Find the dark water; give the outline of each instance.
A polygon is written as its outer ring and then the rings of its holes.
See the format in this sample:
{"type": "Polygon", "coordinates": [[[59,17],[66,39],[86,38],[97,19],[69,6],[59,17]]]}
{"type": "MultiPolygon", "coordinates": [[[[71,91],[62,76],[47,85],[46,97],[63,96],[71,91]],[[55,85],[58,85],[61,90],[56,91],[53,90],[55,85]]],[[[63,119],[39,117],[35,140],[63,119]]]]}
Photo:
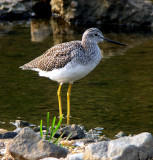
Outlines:
{"type": "MultiPolygon", "coordinates": [[[[84,78],[74,83],[72,90],[71,103],[71,123],[82,124],[88,129],[97,127],[98,126],[104,128],[104,134],[109,137],[112,137],[121,130],[128,134],[130,133],[134,134],[139,133],[144,131],[153,132],[153,44],[152,33],[131,32],[109,32],[105,29],[103,29],[103,34],[107,37],[127,44],[127,47],[104,43],[99,44],[100,48],[104,49],[102,61],[97,68],[84,78]]],[[[71,27],[67,24],[53,20],[48,21],[34,20],[30,22],[21,22],[14,25],[6,22],[1,23],[0,28],[0,121],[6,124],[0,124],[0,128],[5,128],[10,130],[14,128],[14,127],[8,123],[16,121],[16,119],[20,119],[39,125],[41,117],[45,121],[47,112],[50,112],[51,117],[58,116],[58,105],[56,91],[57,93],[58,84],[46,78],[39,77],[37,73],[32,71],[23,71],[18,67],[38,56],[52,46],[59,43],[72,40],[81,40],[81,36],[85,28],[77,28],[71,27]]],[[[68,84],[64,84],[62,88],[62,94],[63,112],[66,116],[66,95],[68,84]]],[[[62,122],[66,124],[66,119],[62,122]]]]}

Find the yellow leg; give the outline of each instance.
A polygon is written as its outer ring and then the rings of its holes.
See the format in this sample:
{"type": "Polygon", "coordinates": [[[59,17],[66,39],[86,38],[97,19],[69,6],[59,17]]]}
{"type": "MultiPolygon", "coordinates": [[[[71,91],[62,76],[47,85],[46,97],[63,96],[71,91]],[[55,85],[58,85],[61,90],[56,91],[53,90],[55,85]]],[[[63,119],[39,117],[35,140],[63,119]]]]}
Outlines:
{"type": "Polygon", "coordinates": [[[59,84],[59,87],[57,92],[59,105],[59,116],[62,117],[62,109],[61,96],[61,90],[62,84],[59,84]]]}
{"type": "Polygon", "coordinates": [[[72,84],[70,82],[69,87],[67,93],[67,123],[69,126],[70,113],[70,102],[71,90],[72,84]]]}

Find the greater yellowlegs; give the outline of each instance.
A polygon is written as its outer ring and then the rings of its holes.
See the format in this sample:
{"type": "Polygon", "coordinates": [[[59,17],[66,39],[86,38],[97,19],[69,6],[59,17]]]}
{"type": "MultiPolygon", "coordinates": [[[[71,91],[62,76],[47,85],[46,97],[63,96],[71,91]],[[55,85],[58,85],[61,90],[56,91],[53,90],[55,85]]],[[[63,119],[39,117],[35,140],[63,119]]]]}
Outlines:
{"type": "Polygon", "coordinates": [[[53,47],[49,49],[42,55],[27,63],[20,67],[24,70],[33,70],[38,72],[40,76],[49,78],[54,81],[56,81],[59,83],[59,87],[57,92],[59,105],[59,112],[60,118],[62,115],[61,90],[62,84],[65,83],[69,83],[69,85],[67,93],[67,116],[68,122],[66,123],[69,123],[70,111],[70,103],[71,87],[74,81],[81,79],[94,69],[99,63],[101,59],[101,53],[100,49],[97,44],[98,43],[104,40],[113,43],[125,46],[126,45],[109,39],[105,38],[100,30],[96,28],[90,28],[85,31],[82,37],[82,41],[73,41],[60,44],[56,45],[53,47]]]}

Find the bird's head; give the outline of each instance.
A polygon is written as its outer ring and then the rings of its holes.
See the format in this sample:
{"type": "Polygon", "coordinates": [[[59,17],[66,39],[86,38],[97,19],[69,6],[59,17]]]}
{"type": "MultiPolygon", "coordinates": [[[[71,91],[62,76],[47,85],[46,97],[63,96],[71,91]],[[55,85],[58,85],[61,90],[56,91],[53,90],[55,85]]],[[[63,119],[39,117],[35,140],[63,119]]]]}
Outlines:
{"type": "Polygon", "coordinates": [[[97,28],[90,28],[86,30],[83,35],[82,39],[83,41],[87,41],[93,43],[98,43],[104,41],[111,42],[109,43],[114,43],[120,45],[127,46],[125,44],[118,42],[114,41],[104,37],[101,31],[97,28]]]}
{"type": "Polygon", "coordinates": [[[103,37],[104,39],[102,32],[97,28],[90,28],[86,30],[83,35],[82,40],[88,41],[94,43],[98,43],[104,40],[103,37]]]}

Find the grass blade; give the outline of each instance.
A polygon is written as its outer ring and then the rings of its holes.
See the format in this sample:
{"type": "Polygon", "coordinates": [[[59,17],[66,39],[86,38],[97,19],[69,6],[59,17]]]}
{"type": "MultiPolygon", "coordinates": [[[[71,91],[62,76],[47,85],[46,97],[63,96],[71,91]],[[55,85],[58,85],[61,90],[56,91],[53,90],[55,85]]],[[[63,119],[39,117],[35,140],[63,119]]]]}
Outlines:
{"type": "Polygon", "coordinates": [[[67,136],[66,140],[68,140],[72,134],[72,132],[67,136]]]}
{"type": "Polygon", "coordinates": [[[42,127],[43,129],[42,124],[42,120],[41,118],[40,125],[40,134],[41,138],[43,138],[43,134],[42,127]]]}
{"type": "Polygon", "coordinates": [[[49,129],[49,112],[47,112],[47,127],[46,134],[46,138],[45,138],[47,141],[49,129]]]}
{"type": "Polygon", "coordinates": [[[64,134],[64,132],[59,136],[61,137],[58,137],[55,141],[54,139],[53,144],[56,144],[56,146],[64,134]]]}
{"type": "Polygon", "coordinates": [[[53,137],[54,128],[56,119],[56,116],[54,116],[52,123],[50,136],[49,140],[51,140],[53,137]]]}
{"type": "Polygon", "coordinates": [[[61,118],[60,116],[60,119],[56,127],[53,132],[52,137],[54,136],[60,126],[61,123],[63,118],[63,114],[61,118]]]}

